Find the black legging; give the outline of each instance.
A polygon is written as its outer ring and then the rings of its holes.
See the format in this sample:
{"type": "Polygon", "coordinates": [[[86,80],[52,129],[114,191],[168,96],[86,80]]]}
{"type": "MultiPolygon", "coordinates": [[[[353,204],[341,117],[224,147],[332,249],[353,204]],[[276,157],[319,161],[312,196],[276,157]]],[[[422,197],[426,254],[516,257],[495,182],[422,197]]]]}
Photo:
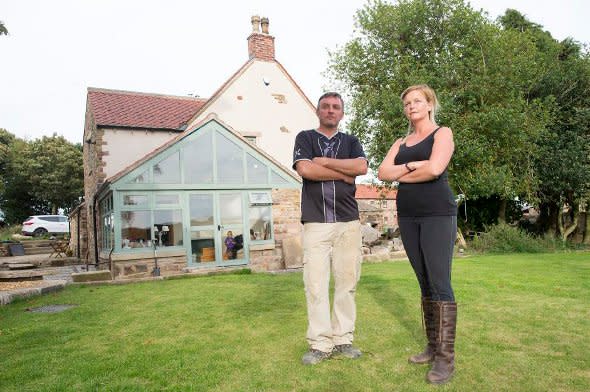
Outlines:
{"type": "Polygon", "coordinates": [[[437,301],[455,301],[454,294],[451,285],[451,269],[453,250],[457,232],[457,225],[456,216],[429,216],[427,217],[398,217],[398,221],[402,240],[406,253],[414,270],[421,289],[422,296],[437,301]]]}

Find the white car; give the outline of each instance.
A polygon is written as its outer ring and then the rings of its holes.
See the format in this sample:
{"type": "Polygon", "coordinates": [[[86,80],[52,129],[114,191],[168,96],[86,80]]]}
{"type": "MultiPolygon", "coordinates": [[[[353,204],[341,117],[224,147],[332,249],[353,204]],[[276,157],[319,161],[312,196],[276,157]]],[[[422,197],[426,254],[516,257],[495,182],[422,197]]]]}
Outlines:
{"type": "Polygon", "coordinates": [[[54,234],[64,234],[70,232],[68,218],[62,215],[37,215],[33,216],[29,216],[23,223],[22,228],[22,235],[40,236],[47,233],[54,234]]]}

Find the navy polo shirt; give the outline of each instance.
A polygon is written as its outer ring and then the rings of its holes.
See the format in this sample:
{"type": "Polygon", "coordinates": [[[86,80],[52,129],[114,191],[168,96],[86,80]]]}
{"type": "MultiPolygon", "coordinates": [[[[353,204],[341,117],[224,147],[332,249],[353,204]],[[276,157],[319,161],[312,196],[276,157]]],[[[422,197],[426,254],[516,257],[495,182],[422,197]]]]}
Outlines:
{"type": "MultiPolygon", "coordinates": [[[[347,222],[359,219],[358,206],[355,197],[356,186],[340,180],[320,181],[308,180],[304,178],[303,182],[301,204],[301,223],[311,222],[324,223],[347,222]]],[[[339,159],[367,159],[359,140],[355,136],[339,132],[329,138],[316,130],[302,131],[296,136],[293,157],[293,166],[294,170],[298,161],[306,160],[310,161],[316,157],[325,157],[339,159]]]]}

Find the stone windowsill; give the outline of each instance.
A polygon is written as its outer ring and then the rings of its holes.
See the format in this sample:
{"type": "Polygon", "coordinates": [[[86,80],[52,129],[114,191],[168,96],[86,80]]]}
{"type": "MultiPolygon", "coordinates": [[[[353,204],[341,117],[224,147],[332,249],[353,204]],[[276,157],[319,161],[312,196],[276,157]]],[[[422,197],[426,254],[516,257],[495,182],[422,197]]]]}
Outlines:
{"type": "MultiPolygon", "coordinates": [[[[111,256],[113,261],[127,260],[144,259],[154,259],[154,253],[153,249],[148,251],[126,252],[114,252],[111,256]]],[[[167,257],[184,256],[186,257],[186,250],[182,249],[169,249],[157,248],[155,256],[159,258],[167,257]]],[[[109,259],[109,252],[101,251],[99,257],[102,259],[109,259]]]]}
{"type": "Polygon", "coordinates": [[[273,241],[272,243],[252,244],[250,244],[249,250],[252,251],[270,250],[275,249],[275,244],[273,241]]]}

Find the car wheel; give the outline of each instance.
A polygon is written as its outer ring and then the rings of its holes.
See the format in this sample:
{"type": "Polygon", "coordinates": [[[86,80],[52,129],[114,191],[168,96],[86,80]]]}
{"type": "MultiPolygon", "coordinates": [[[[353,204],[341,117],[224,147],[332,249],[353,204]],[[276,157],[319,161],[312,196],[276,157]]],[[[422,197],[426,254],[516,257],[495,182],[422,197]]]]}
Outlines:
{"type": "Polygon", "coordinates": [[[38,228],[34,230],[33,235],[33,236],[38,237],[48,233],[48,231],[44,228],[38,228]]]}

